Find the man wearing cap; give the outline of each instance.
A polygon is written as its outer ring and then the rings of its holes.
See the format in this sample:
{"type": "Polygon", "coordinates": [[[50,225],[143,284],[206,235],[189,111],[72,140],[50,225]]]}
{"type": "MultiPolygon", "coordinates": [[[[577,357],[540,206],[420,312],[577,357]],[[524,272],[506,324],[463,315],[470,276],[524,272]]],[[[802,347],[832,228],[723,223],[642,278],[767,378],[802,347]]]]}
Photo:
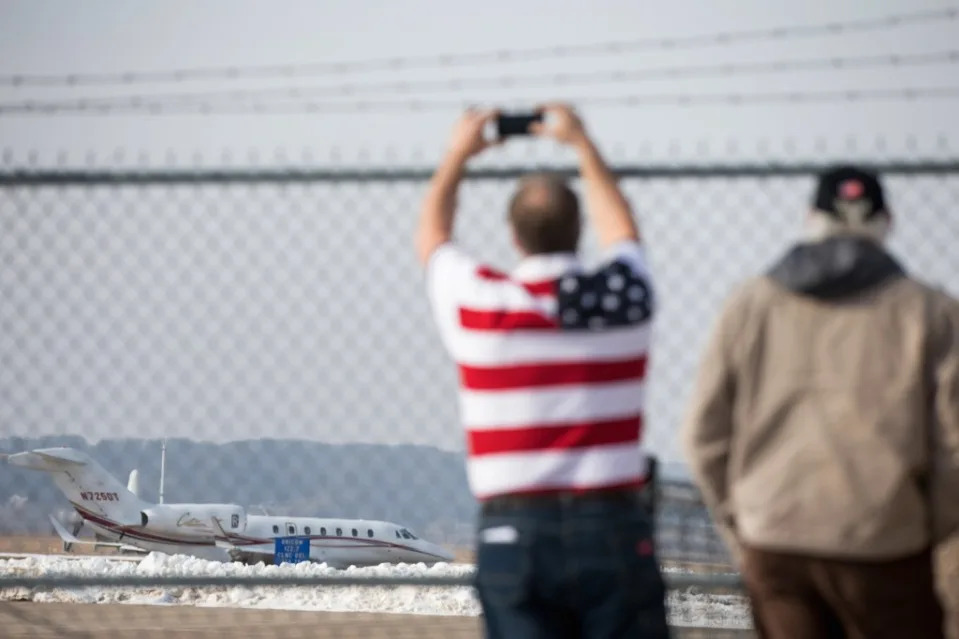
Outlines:
{"type": "Polygon", "coordinates": [[[837,167],[822,173],[807,222],[807,237],[762,276],[746,282],[726,302],[707,346],[683,427],[684,447],[695,479],[738,564],[751,601],[756,629],[761,637],[797,639],[827,637],[943,637],[943,613],[934,589],[932,552],[938,544],[959,534],[959,304],[943,292],[912,279],[883,246],[893,221],[876,175],[854,167],[837,167]]]}

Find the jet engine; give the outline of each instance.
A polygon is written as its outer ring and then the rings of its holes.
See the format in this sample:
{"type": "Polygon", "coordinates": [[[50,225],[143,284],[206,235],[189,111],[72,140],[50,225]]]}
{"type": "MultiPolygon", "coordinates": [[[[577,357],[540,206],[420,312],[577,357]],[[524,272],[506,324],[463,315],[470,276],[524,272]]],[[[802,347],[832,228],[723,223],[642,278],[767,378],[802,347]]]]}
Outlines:
{"type": "Polygon", "coordinates": [[[141,526],[159,529],[166,531],[188,534],[219,535],[220,532],[213,522],[214,517],[218,521],[223,530],[229,533],[241,533],[246,529],[247,521],[246,511],[242,506],[231,504],[157,504],[141,511],[141,526]]]}

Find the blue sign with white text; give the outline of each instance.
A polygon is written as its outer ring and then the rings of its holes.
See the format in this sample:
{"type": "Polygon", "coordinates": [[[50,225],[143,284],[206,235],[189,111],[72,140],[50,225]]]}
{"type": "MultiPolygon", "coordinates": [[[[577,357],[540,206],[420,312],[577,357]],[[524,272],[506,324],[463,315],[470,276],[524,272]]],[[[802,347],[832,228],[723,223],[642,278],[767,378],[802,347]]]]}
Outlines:
{"type": "Polygon", "coordinates": [[[286,562],[292,564],[309,561],[310,543],[309,537],[294,537],[275,537],[274,564],[279,565],[286,562]]]}

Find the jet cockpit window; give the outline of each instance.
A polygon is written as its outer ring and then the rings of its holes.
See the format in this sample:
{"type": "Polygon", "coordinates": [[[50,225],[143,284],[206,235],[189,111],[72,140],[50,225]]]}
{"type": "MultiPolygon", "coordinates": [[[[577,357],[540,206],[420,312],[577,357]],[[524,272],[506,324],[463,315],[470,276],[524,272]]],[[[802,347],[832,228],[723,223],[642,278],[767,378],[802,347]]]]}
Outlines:
{"type": "Polygon", "coordinates": [[[417,539],[417,537],[410,532],[410,531],[406,529],[403,529],[398,533],[401,534],[403,538],[408,539],[417,539]]]}
{"type": "Polygon", "coordinates": [[[402,537],[399,530],[397,529],[395,532],[395,536],[398,538],[402,538],[402,537]]]}

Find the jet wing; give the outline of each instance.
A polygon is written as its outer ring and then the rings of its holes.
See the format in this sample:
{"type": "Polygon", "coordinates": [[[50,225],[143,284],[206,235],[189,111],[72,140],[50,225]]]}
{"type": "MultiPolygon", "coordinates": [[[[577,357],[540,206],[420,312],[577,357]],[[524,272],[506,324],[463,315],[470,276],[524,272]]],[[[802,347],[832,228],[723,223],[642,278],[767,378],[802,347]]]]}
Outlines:
{"type": "Polygon", "coordinates": [[[238,551],[242,553],[274,555],[275,551],[275,546],[269,543],[237,545],[228,541],[216,540],[216,547],[229,551],[238,551]]]}
{"type": "MultiPolygon", "coordinates": [[[[229,533],[223,528],[219,518],[212,515],[211,520],[214,528],[219,534],[216,538],[217,546],[220,547],[220,542],[227,543],[230,537],[229,533]]],[[[228,545],[232,548],[232,543],[228,545]]]]}
{"type": "Polygon", "coordinates": [[[232,542],[230,535],[222,526],[218,517],[211,517],[212,523],[218,534],[216,535],[215,544],[218,548],[229,551],[238,551],[244,553],[270,555],[274,555],[275,551],[275,547],[273,543],[246,544],[238,545],[232,542]]]}
{"type": "Polygon", "coordinates": [[[118,548],[122,550],[147,554],[148,551],[138,547],[120,543],[95,541],[96,540],[81,540],[67,530],[55,517],[51,515],[50,519],[56,531],[62,540],[70,544],[76,544],[102,546],[118,548]]]}

